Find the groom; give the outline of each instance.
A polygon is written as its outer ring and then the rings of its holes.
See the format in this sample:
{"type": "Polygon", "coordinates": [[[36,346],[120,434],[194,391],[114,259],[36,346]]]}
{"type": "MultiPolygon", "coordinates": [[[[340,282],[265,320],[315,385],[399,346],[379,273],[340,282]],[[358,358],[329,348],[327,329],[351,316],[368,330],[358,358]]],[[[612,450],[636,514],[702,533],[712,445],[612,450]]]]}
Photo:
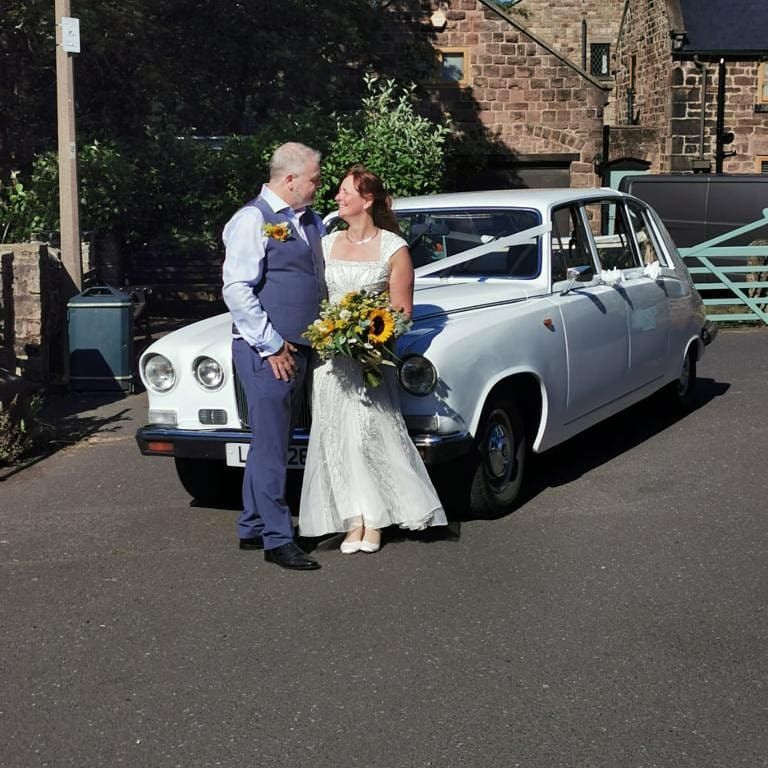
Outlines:
{"type": "Polygon", "coordinates": [[[300,389],[307,371],[310,349],[302,334],[318,315],[320,302],[326,295],[321,239],[324,230],[320,217],[309,208],[321,183],[320,152],[293,141],[276,148],[269,163],[270,177],[257,198],[238,210],[224,227],[225,260],[223,267],[223,298],[233,318],[233,358],[239,379],[245,388],[252,438],[245,468],[243,488],[243,510],[237,522],[241,549],[264,549],[265,560],[281,567],[300,570],[314,570],[321,566],[298,547],[294,540],[291,513],[284,499],[291,425],[291,402],[294,391],[300,389]]]}

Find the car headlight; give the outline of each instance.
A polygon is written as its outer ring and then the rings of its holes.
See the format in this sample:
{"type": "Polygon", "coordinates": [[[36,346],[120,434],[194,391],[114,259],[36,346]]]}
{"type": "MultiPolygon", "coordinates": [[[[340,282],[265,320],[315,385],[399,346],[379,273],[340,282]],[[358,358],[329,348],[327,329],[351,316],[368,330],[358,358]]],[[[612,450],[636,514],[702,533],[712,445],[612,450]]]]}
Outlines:
{"type": "Polygon", "coordinates": [[[428,359],[419,355],[412,355],[404,360],[398,370],[399,381],[404,390],[413,395],[424,396],[434,391],[438,380],[436,369],[428,359]]]}
{"type": "Polygon", "coordinates": [[[193,365],[193,373],[197,381],[206,389],[215,390],[222,386],[224,379],[224,371],[221,365],[215,359],[208,357],[203,357],[196,359],[193,365]]]}
{"type": "Polygon", "coordinates": [[[176,372],[170,360],[161,354],[155,354],[145,360],[143,372],[144,378],[148,386],[154,390],[160,392],[165,392],[169,390],[174,386],[176,379],[176,372]]]}

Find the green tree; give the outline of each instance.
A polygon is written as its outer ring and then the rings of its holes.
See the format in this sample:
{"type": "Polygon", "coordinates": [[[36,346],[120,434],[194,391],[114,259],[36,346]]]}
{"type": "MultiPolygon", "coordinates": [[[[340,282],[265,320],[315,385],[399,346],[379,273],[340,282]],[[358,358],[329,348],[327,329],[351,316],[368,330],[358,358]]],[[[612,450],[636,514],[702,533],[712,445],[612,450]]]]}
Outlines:
{"type": "Polygon", "coordinates": [[[381,177],[392,194],[396,196],[404,196],[430,193],[442,190],[451,133],[450,120],[446,115],[443,124],[437,124],[419,115],[415,108],[414,86],[401,87],[393,80],[381,80],[373,76],[366,76],[364,80],[367,91],[359,111],[338,116],[336,123],[336,137],[330,144],[323,164],[324,182],[318,197],[318,207],[328,211],[334,207],[333,197],[344,172],[351,164],[362,163],[381,177]]]}

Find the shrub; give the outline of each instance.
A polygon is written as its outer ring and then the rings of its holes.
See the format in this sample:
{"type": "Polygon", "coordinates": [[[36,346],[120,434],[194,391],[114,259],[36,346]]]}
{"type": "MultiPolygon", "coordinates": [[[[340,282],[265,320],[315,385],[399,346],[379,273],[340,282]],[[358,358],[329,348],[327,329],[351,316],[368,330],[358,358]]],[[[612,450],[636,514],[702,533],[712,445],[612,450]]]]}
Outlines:
{"type": "MultiPolygon", "coordinates": [[[[392,80],[382,81],[367,75],[361,109],[351,113],[325,115],[320,105],[310,104],[290,116],[280,115],[260,126],[253,135],[228,137],[216,149],[192,137],[180,137],[170,131],[150,133],[132,145],[94,141],[81,144],[78,153],[81,230],[109,230],[131,248],[147,246],[184,250],[218,247],[222,226],[241,204],[257,194],[268,175],[268,160],[275,147],[288,140],[301,141],[322,151],[324,183],[318,193],[316,207],[323,214],[335,208],[333,198],[346,167],[361,162],[381,176],[392,195],[405,196],[442,190],[451,133],[450,123],[436,124],[415,112],[415,86],[401,87],[392,80]]],[[[58,166],[56,153],[48,152],[36,157],[28,182],[22,183],[19,173],[13,173],[9,184],[0,185],[0,235],[3,241],[27,241],[33,233],[59,230],[58,166]]]]}
{"type": "Polygon", "coordinates": [[[39,421],[38,416],[42,406],[42,398],[38,395],[26,395],[18,392],[7,405],[0,405],[0,465],[13,465],[32,452],[45,441],[48,430],[46,426],[39,421]]]}
{"type": "Polygon", "coordinates": [[[440,191],[443,186],[448,150],[448,140],[452,132],[449,118],[441,126],[417,114],[414,105],[415,85],[400,88],[393,80],[379,81],[375,76],[365,76],[367,94],[362,101],[362,109],[357,113],[337,117],[336,124],[337,135],[330,145],[323,165],[324,183],[319,192],[317,207],[325,213],[335,207],[333,199],[344,171],[353,163],[362,163],[382,178],[388,190],[395,196],[409,196],[440,191]]]}

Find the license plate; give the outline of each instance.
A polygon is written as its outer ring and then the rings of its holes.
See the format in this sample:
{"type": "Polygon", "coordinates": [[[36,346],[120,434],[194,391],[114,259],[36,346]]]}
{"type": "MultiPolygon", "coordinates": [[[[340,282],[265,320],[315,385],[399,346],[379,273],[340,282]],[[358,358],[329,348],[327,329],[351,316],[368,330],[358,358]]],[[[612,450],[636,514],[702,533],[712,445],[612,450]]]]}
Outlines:
{"type": "MultiPolygon", "coordinates": [[[[239,467],[244,467],[245,465],[250,445],[246,443],[228,443],[225,445],[226,451],[226,462],[228,466],[239,467]]],[[[288,469],[303,469],[306,461],[307,446],[296,444],[289,446],[288,452],[288,469]]]]}

